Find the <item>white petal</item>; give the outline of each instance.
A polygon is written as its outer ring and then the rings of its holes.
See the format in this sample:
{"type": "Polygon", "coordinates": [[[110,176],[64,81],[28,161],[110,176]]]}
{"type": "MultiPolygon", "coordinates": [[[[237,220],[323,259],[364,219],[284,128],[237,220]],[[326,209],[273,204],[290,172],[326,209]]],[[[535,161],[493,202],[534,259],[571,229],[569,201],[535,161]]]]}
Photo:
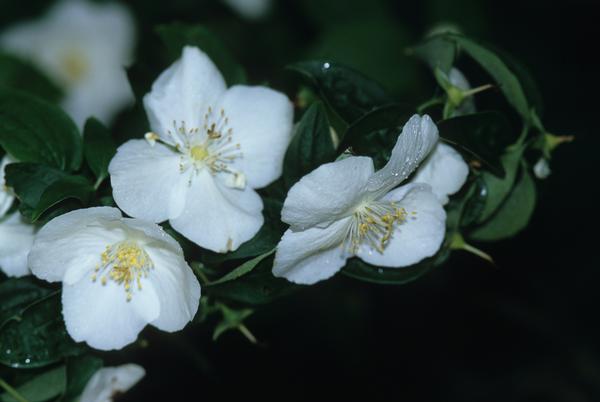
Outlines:
{"type": "Polygon", "coordinates": [[[404,208],[408,214],[407,220],[395,229],[390,240],[382,253],[368,246],[364,245],[360,248],[357,254],[363,261],[377,266],[392,267],[403,267],[412,265],[427,257],[434,255],[439,249],[444,239],[446,215],[442,205],[437,198],[431,191],[428,185],[418,184],[408,184],[391,192],[380,200],[385,201],[394,201],[398,207],[404,208]]]}
{"type": "Polygon", "coordinates": [[[156,144],[152,146],[145,140],[130,140],[119,147],[117,153],[110,163],[109,168],[113,190],[113,196],[118,206],[130,216],[155,222],[161,222],[178,216],[183,209],[188,186],[189,175],[181,173],[180,166],[180,155],[162,144],[156,144]]]}
{"type": "Polygon", "coordinates": [[[86,385],[79,399],[80,402],[107,402],[112,401],[115,394],[120,394],[124,393],[130,389],[142,379],[145,375],[145,371],[142,367],[135,364],[127,364],[116,367],[108,367],[99,369],[91,378],[86,385]]]}
{"type": "Polygon", "coordinates": [[[248,184],[253,188],[261,188],[271,183],[281,175],[285,152],[292,136],[293,116],[293,105],[285,95],[265,87],[234,86],[225,92],[220,105],[228,118],[228,125],[232,130],[233,141],[240,144],[240,150],[243,156],[234,161],[234,166],[246,175],[248,184]]]}
{"type": "Polygon", "coordinates": [[[224,79],[214,64],[204,52],[197,48],[188,46],[183,49],[181,58],[164,71],[154,83],[151,92],[144,97],[144,104],[152,130],[158,134],[167,141],[171,141],[168,131],[174,132],[174,121],[178,128],[184,121],[187,128],[202,128],[203,118],[209,107],[214,107],[226,88],[224,79]]]}
{"type": "Polygon", "coordinates": [[[247,19],[258,19],[264,16],[268,11],[271,5],[272,0],[225,0],[225,4],[226,3],[241,16],[247,19]]]}
{"type": "MultiPolygon", "coordinates": [[[[451,84],[460,89],[464,91],[471,89],[471,85],[461,71],[455,68],[452,68],[449,73],[448,76],[451,84]]],[[[452,116],[459,116],[468,114],[475,113],[476,109],[474,100],[473,96],[469,96],[463,100],[460,106],[453,111],[452,116]]]]}
{"type": "Polygon", "coordinates": [[[542,157],[538,160],[534,166],[533,170],[536,177],[536,178],[541,179],[545,179],[550,176],[551,172],[551,170],[548,162],[547,159],[546,159],[542,157]]]}
{"type": "Polygon", "coordinates": [[[36,235],[29,257],[29,267],[34,275],[47,281],[53,282],[60,281],[64,279],[70,283],[76,283],[82,275],[95,267],[105,247],[123,239],[120,233],[109,231],[99,223],[101,220],[112,221],[120,219],[122,215],[118,209],[107,207],[99,207],[76,210],[57,217],[48,222],[36,235]]]}
{"type": "Polygon", "coordinates": [[[287,230],[278,245],[273,267],[273,274],[277,277],[282,277],[292,282],[300,284],[312,284],[330,278],[344,266],[348,257],[342,247],[351,217],[348,217],[333,223],[325,228],[314,227],[303,231],[295,232],[291,230],[287,230]]]}
{"type": "Polygon", "coordinates": [[[459,191],[465,183],[469,173],[469,167],[458,152],[448,145],[439,142],[428,157],[417,170],[411,181],[414,183],[424,183],[430,185],[433,192],[444,205],[448,202],[448,195],[451,195],[459,191]]]}
{"type": "Polygon", "coordinates": [[[438,141],[438,128],[427,114],[422,117],[414,114],[404,126],[393,149],[389,162],[381,169],[374,174],[369,182],[369,190],[378,195],[383,195],[406,179],[428,155],[438,141]]]}
{"type": "MultiPolygon", "coordinates": [[[[146,279],[142,279],[142,290],[136,290],[133,294],[131,301],[127,301],[127,295],[123,286],[109,279],[104,286],[100,280],[92,281],[92,270],[73,285],[63,284],[62,297],[63,315],[68,333],[77,342],[85,342],[91,347],[102,350],[120,349],[136,340],[139,333],[148,323],[156,319],[160,312],[160,306],[158,298],[151,282],[146,279]]],[[[153,274],[152,270],[149,275],[153,274]]]]}
{"type": "Polygon", "coordinates": [[[200,286],[191,269],[184,260],[182,251],[176,254],[164,248],[152,247],[147,247],[146,250],[156,267],[149,277],[160,303],[160,315],[150,323],[163,331],[173,332],[183,329],[194,317],[198,309],[200,297],[200,286]]]}
{"type": "Polygon", "coordinates": [[[237,249],[240,244],[250,239],[258,232],[264,221],[262,214],[263,203],[257,193],[248,186],[243,190],[229,188],[222,183],[220,176],[212,176],[207,169],[203,169],[192,180],[192,184],[188,192],[183,212],[177,218],[169,220],[175,230],[202,247],[218,252],[224,252],[237,249]]]}
{"type": "Polygon", "coordinates": [[[29,223],[25,222],[19,213],[15,213],[0,222],[0,268],[7,276],[18,277],[29,274],[29,270],[27,261],[27,257],[33,243],[35,232],[35,226],[29,223]]]}
{"type": "Polygon", "coordinates": [[[316,225],[325,226],[352,213],[354,209],[364,198],[367,185],[374,170],[371,158],[363,157],[349,157],[342,160],[322,165],[304,177],[289,190],[282,212],[282,220],[291,225],[293,230],[303,230],[316,225]]]}

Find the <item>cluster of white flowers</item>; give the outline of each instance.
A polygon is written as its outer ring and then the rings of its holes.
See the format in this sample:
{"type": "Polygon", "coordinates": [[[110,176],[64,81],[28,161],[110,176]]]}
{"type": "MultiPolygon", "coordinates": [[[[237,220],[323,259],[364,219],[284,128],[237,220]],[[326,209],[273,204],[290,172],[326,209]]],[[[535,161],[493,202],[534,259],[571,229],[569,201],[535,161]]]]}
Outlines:
{"type": "MultiPolygon", "coordinates": [[[[230,252],[252,238],[263,225],[263,201],[256,191],[281,177],[284,156],[293,132],[293,105],[284,94],[262,86],[235,86],[227,88],[224,79],[209,57],[196,47],[184,47],[181,58],[162,73],[143,100],[152,131],[120,146],[109,167],[113,196],[119,208],[133,218],[123,217],[119,209],[106,207],[79,209],[52,219],[35,234],[35,227],[23,222],[19,213],[7,214],[15,198],[4,183],[4,166],[13,160],[3,158],[0,197],[0,266],[8,275],[23,275],[29,271],[45,281],[62,282],[63,317],[72,338],[103,350],[118,349],[135,341],[147,323],[165,331],[178,331],[193,319],[198,309],[201,289],[177,242],[157,224],[167,220],[176,231],[203,248],[218,252],[230,252]]],[[[396,268],[409,266],[437,253],[444,239],[447,197],[462,188],[470,169],[456,151],[439,140],[437,127],[428,115],[414,116],[403,126],[388,163],[376,172],[371,158],[353,156],[323,165],[306,175],[290,189],[282,209],[282,220],[291,226],[278,244],[272,274],[300,284],[311,284],[335,275],[354,255],[373,265],[396,268]]],[[[132,39],[131,27],[121,7],[67,2],[52,10],[47,19],[6,32],[1,43],[38,57],[37,62],[71,90],[64,105],[80,123],[91,113],[108,119],[128,96],[124,76],[113,67],[126,60],[132,39]],[[81,24],[86,26],[83,34],[76,33],[81,24]],[[107,32],[113,40],[100,38],[107,32]],[[107,101],[116,108],[105,108],[107,101]]],[[[88,385],[91,395],[117,371],[101,371],[88,385]]],[[[137,368],[121,388],[127,388],[144,375],[137,368]]],[[[450,77],[463,89],[469,85],[457,70],[450,77]]]]}

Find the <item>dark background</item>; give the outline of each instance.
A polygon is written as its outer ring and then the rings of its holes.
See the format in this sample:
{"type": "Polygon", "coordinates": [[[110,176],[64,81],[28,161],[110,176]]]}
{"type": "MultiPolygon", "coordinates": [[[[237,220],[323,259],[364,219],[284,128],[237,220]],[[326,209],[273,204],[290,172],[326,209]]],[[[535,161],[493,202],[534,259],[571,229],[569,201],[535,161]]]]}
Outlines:
{"type": "MultiPolygon", "coordinates": [[[[148,369],[147,378],[123,397],[122,401],[163,400],[206,400],[237,395],[248,401],[277,397],[282,400],[355,399],[362,395],[369,399],[436,401],[534,401],[579,402],[600,400],[600,358],[598,318],[600,276],[593,251],[598,247],[595,191],[599,143],[595,128],[598,100],[597,23],[592,1],[422,1],[276,1],[276,7],[264,21],[245,22],[220,4],[177,0],[155,3],[139,0],[128,2],[138,18],[141,31],[140,55],[149,54],[157,42],[150,29],[156,23],[176,20],[204,23],[218,33],[248,69],[251,82],[277,80],[285,63],[318,56],[342,60],[379,79],[401,98],[426,100],[434,87],[428,71],[402,52],[437,22],[453,22],[468,35],[488,41],[512,54],[529,68],[538,83],[545,102],[544,124],[551,133],[576,136],[575,142],[560,147],[552,160],[553,175],[539,183],[539,204],[529,227],[513,239],[493,244],[478,244],[496,258],[496,268],[466,253],[455,252],[448,263],[415,282],[400,287],[365,284],[340,275],[258,309],[246,324],[262,343],[255,347],[234,331],[225,334],[216,342],[211,341],[213,322],[172,337],[149,329],[144,333],[150,348],[132,350],[114,360],[114,364],[133,360],[148,369]]],[[[14,4],[1,18],[1,23],[37,13],[46,3],[34,0],[27,9],[14,4]]]]}

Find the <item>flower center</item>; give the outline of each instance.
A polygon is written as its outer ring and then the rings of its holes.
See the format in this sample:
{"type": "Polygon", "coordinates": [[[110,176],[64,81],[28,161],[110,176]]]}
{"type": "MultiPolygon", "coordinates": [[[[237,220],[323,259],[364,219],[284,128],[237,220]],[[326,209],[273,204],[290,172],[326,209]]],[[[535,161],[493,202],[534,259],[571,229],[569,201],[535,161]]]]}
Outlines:
{"type": "Polygon", "coordinates": [[[77,49],[68,49],[63,55],[61,59],[61,65],[67,82],[72,83],[76,83],[80,81],[85,75],[89,69],[89,65],[87,60],[81,51],[77,49]]]}
{"type": "Polygon", "coordinates": [[[123,241],[106,247],[105,251],[100,255],[101,261],[96,267],[92,276],[92,281],[96,282],[99,276],[102,285],[106,285],[110,279],[119,285],[123,285],[127,296],[127,301],[132,300],[132,284],[136,283],[138,291],[142,291],[142,284],[141,279],[146,278],[150,270],[154,268],[153,262],[143,248],[133,241],[123,241]]]}
{"type": "Polygon", "coordinates": [[[196,146],[192,147],[190,152],[192,157],[195,161],[202,161],[206,159],[209,155],[208,151],[205,147],[200,145],[201,146],[196,146]]]}
{"type": "MultiPolygon", "coordinates": [[[[369,245],[373,248],[382,253],[387,245],[392,236],[394,230],[397,225],[402,224],[407,221],[408,213],[404,208],[397,207],[393,202],[386,202],[372,201],[361,206],[354,212],[352,222],[350,226],[344,242],[344,247],[353,254],[357,252],[359,247],[363,244],[369,245]]],[[[417,214],[414,211],[412,215],[417,214]]]]}

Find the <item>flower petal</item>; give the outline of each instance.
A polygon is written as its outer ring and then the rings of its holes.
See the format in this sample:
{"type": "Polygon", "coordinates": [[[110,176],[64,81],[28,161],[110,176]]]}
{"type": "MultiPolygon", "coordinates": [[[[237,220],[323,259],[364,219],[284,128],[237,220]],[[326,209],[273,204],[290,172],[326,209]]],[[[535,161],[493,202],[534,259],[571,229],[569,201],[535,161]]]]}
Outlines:
{"type": "Polygon", "coordinates": [[[118,206],[130,216],[155,222],[161,222],[179,215],[183,209],[188,186],[189,174],[182,174],[180,167],[180,156],[164,145],[158,143],[152,146],[146,140],[130,140],[118,148],[117,153],[110,163],[109,168],[113,190],[113,196],[118,206]]]}
{"type": "Polygon", "coordinates": [[[406,179],[428,155],[438,141],[438,128],[427,114],[422,117],[414,114],[404,126],[392,151],[391,157],[387,164],[373,175],[369,181],[368,187],[370,191],[380,196],[385,194],[406,179]]]}
{"type": "Polygon", "coordinates": [[[63,315],[68,333],[75,341],[80,342],[84,341],[93,348],[104,350],[119,349],[135,341],[139,333],[147,323],[156,319],[159,315],[161,307],[158,298],[150,281],[143,279],[143,289],[133,293],[132,301],[127,301],[127,296],[123,284],[119,285],[114,280],[109,280],[103,285],[100,280],[92,281],[91,272],[89,276],[82,277],[77,283],[70,285],[64,283],[62,293],[63,315]]]}
{"type": "Polygon", "coordinates": [[[374,265],[388,267],[403,267],[412,265],[427,257],[434,255],[439,249],[444,239],[446,214],[441,204],[428,185],[420,184],[409,184],[396,189],[388,194],[379,201],[394,201],[397,206],[405,209],[408,214],[407,220],[397,226],[385,248],[383,254],[364,244],[358,251],[356,255],[366,262],[374,265]]]}
{"type": "Polygon", "coordinates": [[[264,221],[262,214],[263,203],[257,193],[248,186],[244,189],[232,189],[223,184],[220,176],[212,176],[208,169],[203,169],[192,179],[192,183],[187,194],[184,210],[177,218],[170,220],[172,227],[177,231],[200,246],[216,252],[225,252],[237,249],[240,244],[250,239],[258,232],[264,221]]]}
{"type": "Polygon", "coordinates": [[[463,159],[461,155],[449,145],[439,142],[427,158],[417,170],[410,182],[429,184],[433,192],[444,205],[448,202],[448,195],[451,195],[459,191],[466,181],[469,171],[469,167],[463,159]]]}
{"type": "Polygon", "coordinates": [[[112,401],[114,396],[117,394],[119,395],[129,390],[145,376],[145,371],[142,367],[135,364],[126,364],[116,367],[105,367],[98,370],[91,378],[86,385],[79,400],[81,402],[101,402],[112,401]]]}
{"type": "Polygon", "coordinates": [[[278,245],[273,267],[273,274],[277,277],[282,277],[292,282],[300,284],[312,284],[329,278],[339,271],[345,264],[348,257],[342,247],[351,218],[351,216],[335,222],[325,228],[314,227],[303,231],[297,231],[287,230],[278,245]]]}
{"type": "MultiPolygon", "coordinates": [[[[144,105],[147,113],[151,128],[167,142],[173,142],[173,138],[168,134],[169,130],[175,135],[174,122],[179,127],[183,121],[187,128],[201,128],[203,123],[203,117],[209,106],[215,106],[219,98],[226,90],[225,81],[214,64],[206,54],[196,47],[185,46],[183,50],[182,57],[165,70],[153,84],[151,92],[144,96],[144,105]]],[[[181,139],[175,142],[183,143],[181,139]]]]}
{"type": "Polygon", "coordinates": [[[370,178],[374,170],[371,158],[365,157],[349,157],[342,160],[322,165],[304,177],[289,190],[282,212],[282,220],[290,225],[293,230],[303,230],[317,225],[326,226],[332,222],[348,215],[358,203],[362,201],[370,178]]]}
{"type": "Polygon", "coordinates": [[[15,213],[4,220],[0,222],[0,269],[7,275],[13,277],[18,277],[26,275],[30,273],[27,261],[27,257],[32,246],[35,234],[35,226],[25,221],[19,213],[15,213]]]}
{"type": "Polygon", "coordinates": [[[285,95],[265,87],[234,86],[227,90],[222,99],[220,105],[228,118],[228,125],[232,130],[233,141],[240,144],[240,149],[243,156],[235,160],[233,166],[245,174],[249,186],[253,188],[261,188],[271,183],[281,175],[284,156],[292,136],[293,116],[293,105],[285,95]]]}
{"type": "Polygon", "coordinates": [[[194,317],[198,309],[201,292],[199,282],[184,259],[182,252],[174,253],[164,248],[148,247],[146,251],[154,263],[156,268],[149,277],[160,303],[160,314],[155,320],[151,321],[152,325],[164,331],[173,332],[183,329],[194,317]]]}
{"type": "Polygon", "coordinates": [[[106,246],[122,240],[119,233],[109,231],[98,223],[102,220],[110,221],[121,219],[121,214],[118,209],[107,207],[99,207],[76,210],[52,219],[40,230],[35,238],[28,260],[32,273],[39,278],[51,282],[64,280],[70,283],[76,283],[85,272],[93,270],[106,246]]]}

